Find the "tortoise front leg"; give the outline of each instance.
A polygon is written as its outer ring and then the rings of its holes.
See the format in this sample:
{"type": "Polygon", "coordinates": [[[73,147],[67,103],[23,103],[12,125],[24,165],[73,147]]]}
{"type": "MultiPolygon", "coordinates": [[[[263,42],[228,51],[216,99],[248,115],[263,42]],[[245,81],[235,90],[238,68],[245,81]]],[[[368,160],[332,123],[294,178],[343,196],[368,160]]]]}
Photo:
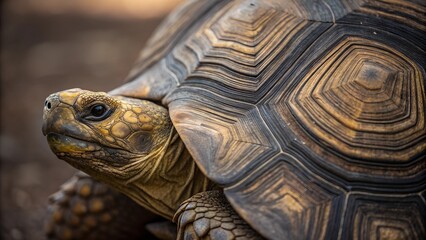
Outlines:
{"type": "Polygon", "coordinates": [[[178,225],[178,235],[177,239],[259,239],[263,238],[245,222],[234,210],[226,199],[222,191],[215,190],[213,191],[201,192],[182,203],[175,215],[174,220],[178,225]]]}
{"type": "MultiPolygon", "coordinates": [[[[163,219],[146,210],[134,202],[124,195],[97,181],[82,172],[79,172],[61,186],[60,190],[52,195],[49,200],[48,212],[46,217],[45,230],[48,239],[64,240],[67,239],[156,239],[144,228],[147,223],[155,221],[162,221],[163,219]]],[[[170,230],[169,227],[162,232],[170,230]]]]}

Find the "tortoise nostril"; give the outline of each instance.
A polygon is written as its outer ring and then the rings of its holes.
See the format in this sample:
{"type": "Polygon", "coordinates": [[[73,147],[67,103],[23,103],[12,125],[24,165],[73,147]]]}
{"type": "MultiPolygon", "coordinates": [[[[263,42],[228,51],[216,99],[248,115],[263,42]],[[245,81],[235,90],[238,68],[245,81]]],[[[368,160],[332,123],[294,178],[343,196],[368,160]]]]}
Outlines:
{"type": "Polygon", "coordinates": [[[47,101],[45,102],[47,102],[46,107],[47,105],[47,109],[51,109],[51,103],[47,101]]]}

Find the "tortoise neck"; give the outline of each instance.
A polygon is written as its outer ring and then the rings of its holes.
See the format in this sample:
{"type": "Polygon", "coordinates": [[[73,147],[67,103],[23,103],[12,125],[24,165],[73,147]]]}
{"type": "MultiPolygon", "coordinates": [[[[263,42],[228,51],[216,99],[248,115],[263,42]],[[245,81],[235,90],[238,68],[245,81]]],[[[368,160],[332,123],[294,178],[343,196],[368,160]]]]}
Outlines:
{"type": "Polygon", "coordinates": [[[133,181],[127,186],[131,188],[128,195],[141,205],[158,214],[171,220],[175,212],[181,203],[195,194],[212,189],[214,185],[200,170],[192,158],[178,134],[174,128],[172,128],[170,137],[163,151],[150,160],[152,169],[149,174],[133,181]]]}

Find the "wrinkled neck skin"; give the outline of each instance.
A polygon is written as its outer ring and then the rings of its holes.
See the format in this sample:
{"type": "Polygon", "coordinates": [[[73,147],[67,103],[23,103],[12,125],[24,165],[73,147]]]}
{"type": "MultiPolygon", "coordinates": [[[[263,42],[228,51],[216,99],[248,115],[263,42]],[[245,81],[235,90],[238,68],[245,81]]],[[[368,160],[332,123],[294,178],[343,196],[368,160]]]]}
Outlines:
{"type": "Polygon", "coordinates": [[[141,167],[151,169],[150,174],[135,174],[120,190],[141,205],[155,213],[171,220],[174,214],[181,203],[195,194],[199,192],[210,190],[213,185],[201,172],[194,161],[174,128],[172,126],[170,138],[165,146],[165,151],[160,151],[151,157],[148,161],[141,159],[137,160],[141,166],[135,167],[139,169],[141,167]]]}
{"type": "MultiPolygon", "coordinates": [[[[109,168],[111,172],[107,175],[99,173],[93,166],[98,161],[92,160],[89,167],[76,164],[76,160],[63,159],[95,178],[110,185],[126,195],[142,206],[149,210],[170,220],[172,219],[176,211],[181,203],[195,194],[212,189],[214,185],[200,170],[195,163],[175,129],[171,126],[170,135],[166,142],[147,155],[134,155],[128,152],[121,152],[120,158],[125,159],[129,162],[124,165],[109,168]],[[140,171],[145,169],[149,171],[140,171]]],[[[104,168],[104,166],[99,166],[99,168],[104,168]]]]}

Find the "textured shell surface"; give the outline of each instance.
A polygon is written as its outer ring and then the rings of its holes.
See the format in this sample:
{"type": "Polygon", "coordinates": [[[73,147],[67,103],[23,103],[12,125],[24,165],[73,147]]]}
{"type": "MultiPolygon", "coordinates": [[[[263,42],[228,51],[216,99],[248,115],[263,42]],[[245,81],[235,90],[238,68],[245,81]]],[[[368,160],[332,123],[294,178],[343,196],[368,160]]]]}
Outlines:
{"type": "Polygon", "coordinates": [[[158,30],[144,50],[129,77],[129,82],[114,91],[124,95],[160,101],[169,108],[173,123],[203,173],[223,187],[227,198],[240,215],[265,237],[273,239],[393,239],[425,239],[426,211],[425,202],[426,168],[425,92],[426,6],[420,1],[385,0],[381,1],[343,0],[319,1],[245,1],[217,1],[190,1],[171,14],[158,30]]]}

